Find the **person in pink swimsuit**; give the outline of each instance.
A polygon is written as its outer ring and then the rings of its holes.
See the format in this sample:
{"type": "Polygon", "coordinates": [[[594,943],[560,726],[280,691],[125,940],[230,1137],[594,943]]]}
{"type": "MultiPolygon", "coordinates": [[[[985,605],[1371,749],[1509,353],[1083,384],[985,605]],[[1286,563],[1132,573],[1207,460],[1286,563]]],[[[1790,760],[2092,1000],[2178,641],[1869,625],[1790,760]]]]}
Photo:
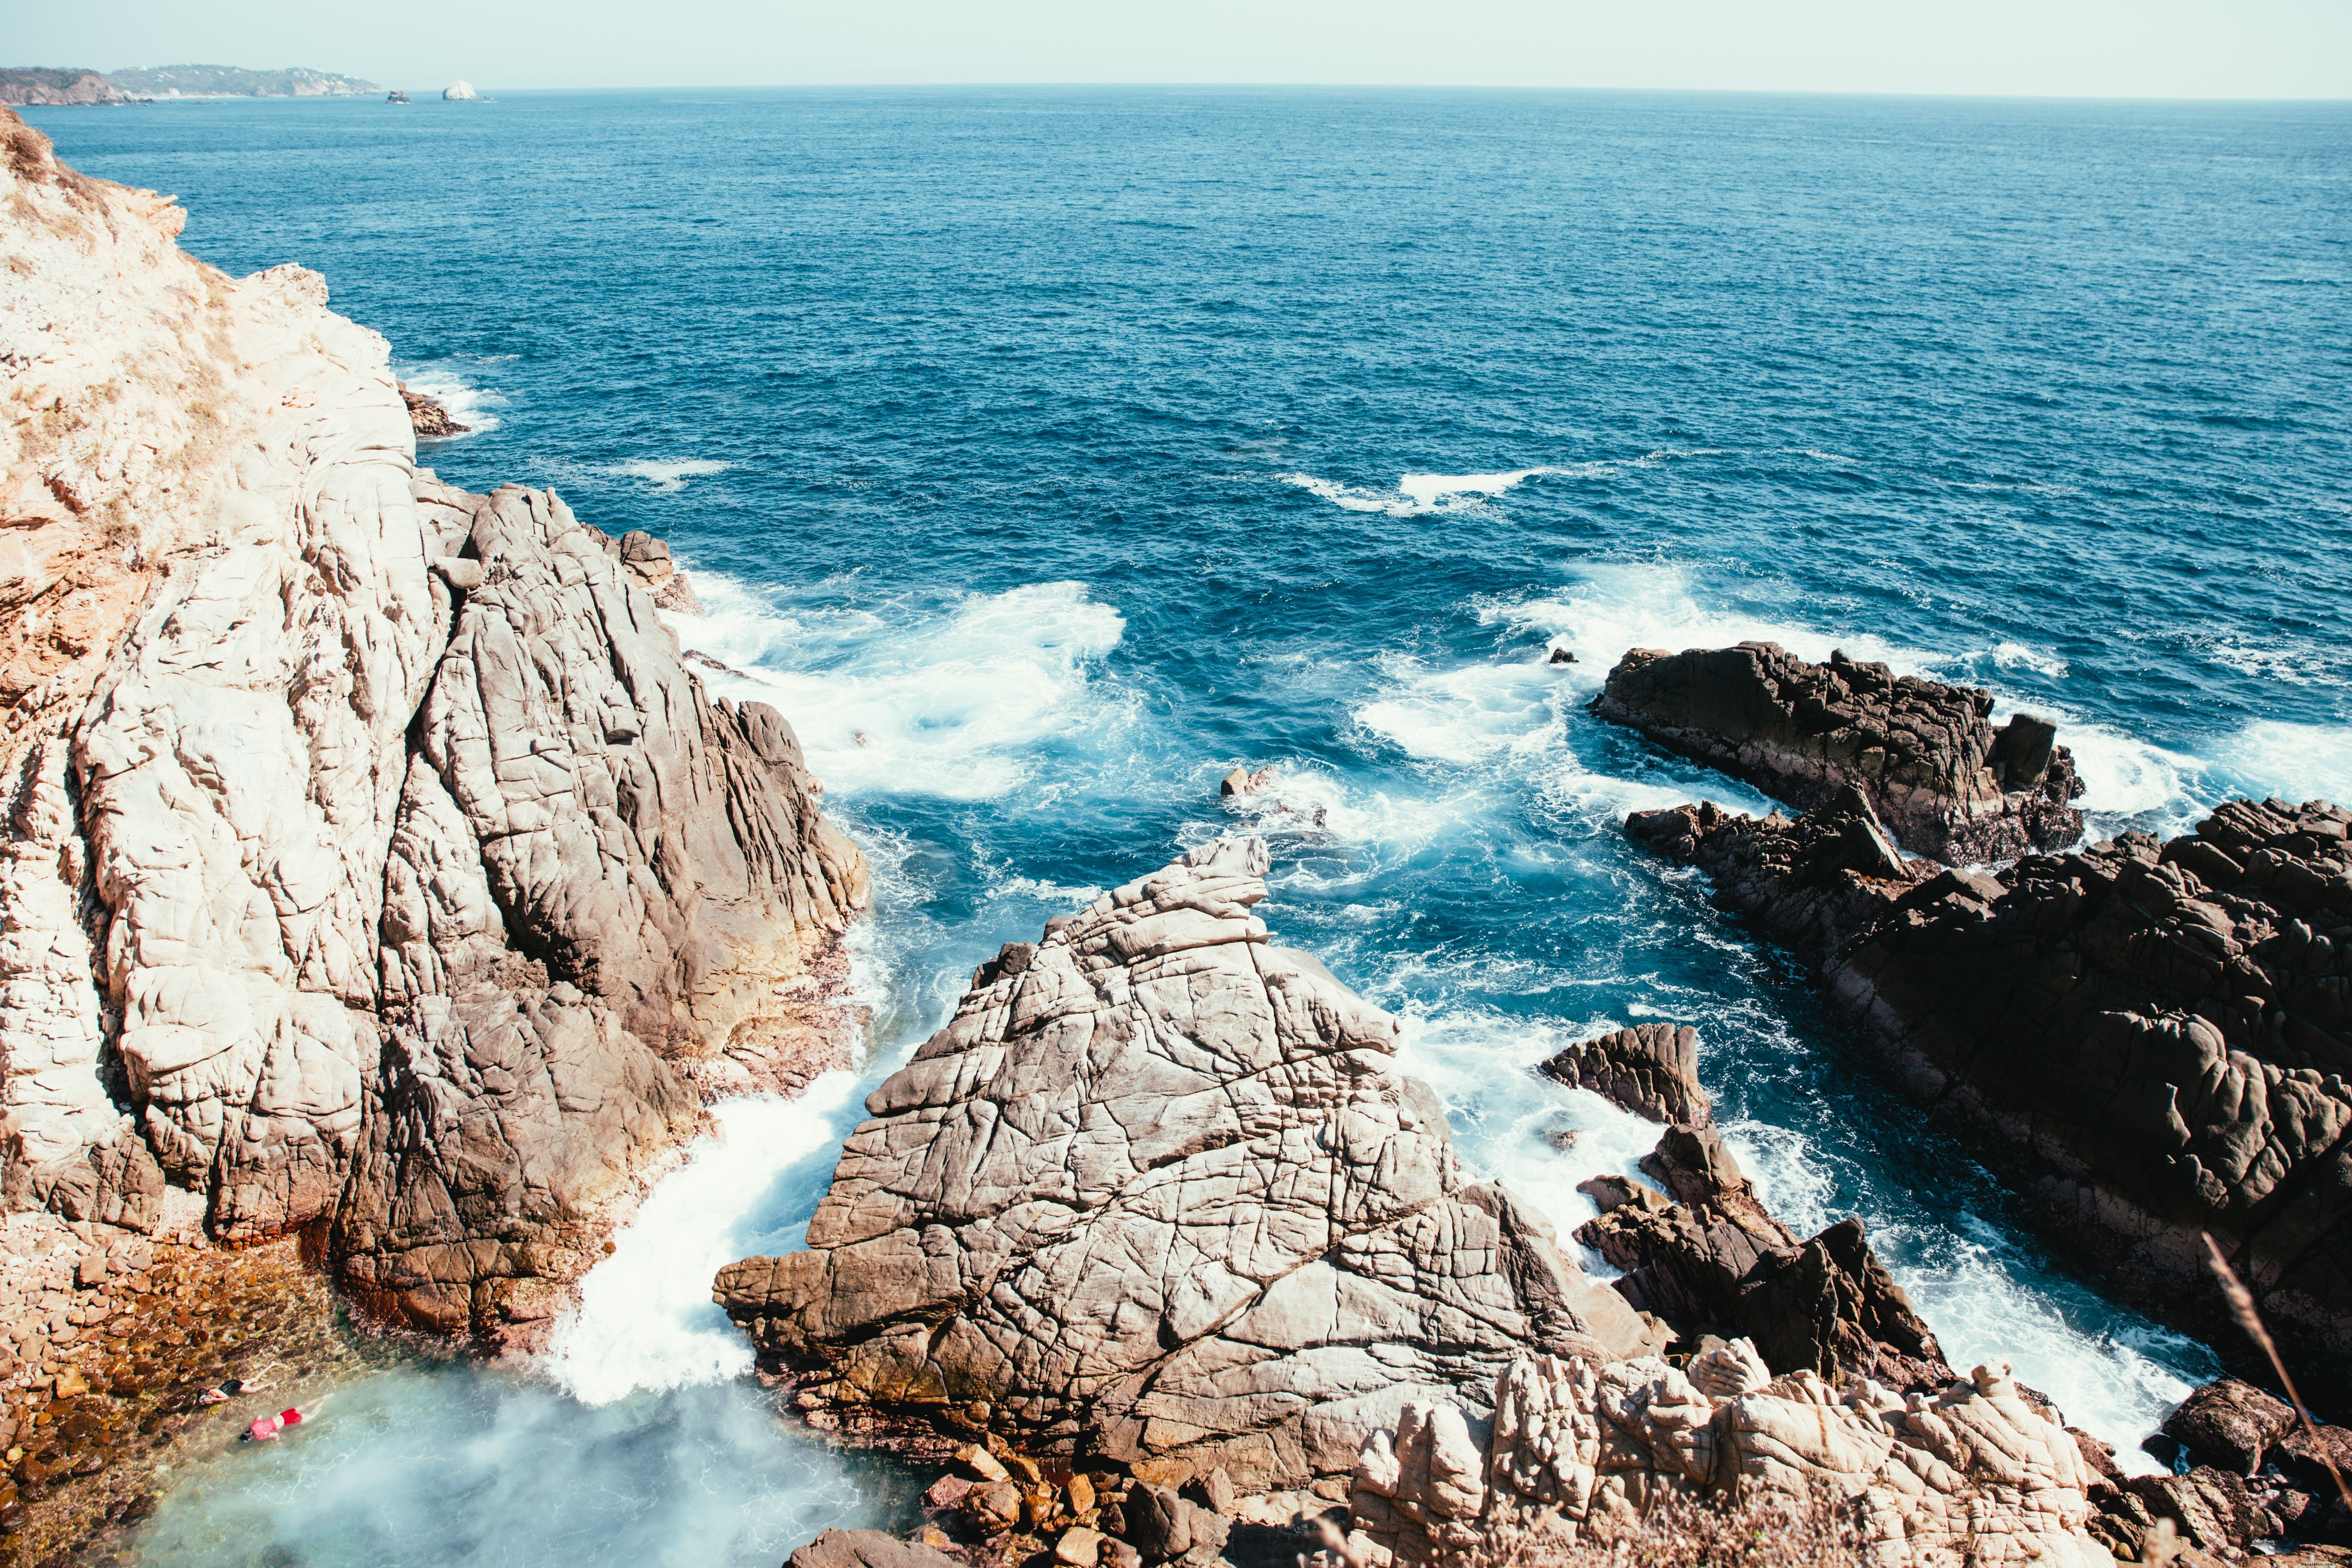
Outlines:
{"type": "Polygon", "coordinates": [[[240,1440],[264,1442],[277,1439],[285,1430],[314,1418],[326,1400],[322,1398],[311,1405],[307,1410],[299,1407],[286,1409],[275,1415],[259,1417],[251,1423],[240,1440]]]}

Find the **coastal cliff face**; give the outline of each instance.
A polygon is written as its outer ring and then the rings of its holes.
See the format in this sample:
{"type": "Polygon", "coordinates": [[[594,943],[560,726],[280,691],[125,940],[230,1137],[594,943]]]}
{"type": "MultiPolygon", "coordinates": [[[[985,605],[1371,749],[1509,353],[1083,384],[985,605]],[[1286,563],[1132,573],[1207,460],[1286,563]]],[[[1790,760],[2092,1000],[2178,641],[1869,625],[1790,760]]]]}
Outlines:
{"type": "Polygon", "coordinates": [[[1738,777],[1803,811],[1826,803],[1846,787],[1863,791],[1897,845],[1953,865],[1990,861],[2068,847],[2083,834],[2083,817],[2069,803],[2084,792],[2066,748],[2055,745],[2053,725],[2025,714],[1995,730],[1990,693],[1910,678],[1833,652],[1829,665],[1811,665],[1770,643],[1749,642],[1730,648],[1667,654],[1645,648],[1627,652],[1591,706],[1599,718],[1634,728],[1668,749],[1738,777]]]}
{"type": "Polygon", "coordinates": [[[1824,985],[1895,1065],[1905,1084],[2004,1173],[2039,1217],[2157,1315],[2232,1346],[2240,1341],[2206,1272],[2200,1232],[2214,1235],[2246,1278],[2305,1386],[2330,1404],[2352,1397],[2352,1037],[2344,1001],[2352,963],[2352,814],[2324,804],[2229,802],[2189,835],[2162,843],[2137,833],[2061,856],[2030,856],[1996,875],[1916,863],[1891,868],[1854,851],[1874,827],[1866,800],[1852,795],[1791,821],[1690,806],[1629,818],[1633,837],[1712,875],[1720,899],[1815,961],[1824,985]]]}
{"type": "Polygon", "coordinates": [[[323,280],[290,266],[236,282],[178,251],[170,200],[76,175],[9,116],[0,333],[11,414],[0,505],[0,770],[11,815],[0,867],[0,1057],[5,1057],[5,1191],[9,1204],[152,1231],[178,1192],[215,1237],[241,1241],[316,1226],[364,1299],[422,1327],[528,1335],[589,1259],[639,1176],[697,1128],[704,1091],[793,1083],[845,1058],[845,1017],[821,1005],[826,952],[866,898],[860,857],[823,816],[791,728],[771,710],[709,701],[614,540],[578,522],[551,491],[466,495],[414,468],[414,435],[381,338],[328,311],[323,280]]]}
{"type": "Polygon", "coordinates": [[[98,70],[72,68],[0,68],[0,105],[47,106],[75,106],[127,103],[134,100],[98,70]]]}
{"type": "Polygon", "coordinates": [[[803,1373],[803,1401],[854,1426],[875,1418],[997,1431],[1044,1450],[1227,1474],[1247,1491],[1301,1487],[1349,1473],[1362,1442],[1409,1398],[1476,1399],[1510,1358],[1530,1348],[1608,1360],[1643,1350],[1656,1331],[1562,1256],[1546,1222],[1498,1183],[1471,1181],[1461,1170],[1437,1097],[1394,1068],[1397,1026],[1302,953],[1273,946],[1249,908],[1265,898],[1265,846],[1253,838],[1220,842],[1117,890],[982,968],[952,1020],[870,1098],[799,1253],[746,1260],[720,1272],[716,1296],[767,1353],[803,1373]]]}

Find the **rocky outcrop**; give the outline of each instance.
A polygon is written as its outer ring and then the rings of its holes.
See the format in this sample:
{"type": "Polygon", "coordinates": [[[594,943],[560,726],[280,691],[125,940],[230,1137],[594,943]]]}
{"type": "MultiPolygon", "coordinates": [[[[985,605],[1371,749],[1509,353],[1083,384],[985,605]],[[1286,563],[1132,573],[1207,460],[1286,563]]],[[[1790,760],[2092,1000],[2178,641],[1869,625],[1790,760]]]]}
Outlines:
{"type": "Polygon", "coordinates": [[[1576,1234],[1624,1273],[1613,1285],[1635,1309],[1665,1321],[1676,1336],[1673,1350],[1688,1355],[1731,1336],[1752,1343],[1776,1375],[1807,1370],[1839,1383],[1868,1376],[1900,1392],[1936,1393],[1954,1379],[1933,1334],[1868,1246],[1859,1219],[1845,1219],[1804,1242],[1766,1210],[1714,1125],[1710,1102],[1696,1079],[1696,1033],[1689,1027],[1648,1024],[1573,1045],[1538,1067],[1548,1077],[1612,1096],[1627,1108],[1671,1125],[1641,1165],[1670,1195],[1624,1177],[1604,1175],[1581,1184],[1602,1212],[1576,1234]]]}
{"type": "Polygon", "coordinates": [[[471,427],[457,421],[441,402],[425,394],[414,391],[404,384],[398,385],[397,390],[408,412],[414,434],[420,438],[436,439],[444,438],[468,432],[471,427]]]}
{"type": "Polygon", "coordinates": [[[2352,1458],[2352,1432],[2338,1426],[2306,1426],[2290,1405],[2238,1379],[2225,1378],[2195,1390],[2142,1446],[2172,1467],[2172,1473],[2122,1479],[2094,1494],[2101,1512],[2090,1528],[2122,1555],[2139,1561],[2161,1522],[2169,1521],[2178,1541],[2230,1560],[2259,1546],[2264,1562],[2274,1561],[2284,1538],[2323,1548],[2352,1547],[2352,1498],[2345,1495],[2344,1479],[2352,1470],[2331,1472],[2320,1456],[2340,1452],[2352,1458]]]}
{"type": "Polygon", "coordinates": [[[923,1544],[901,1541],[880,1531],[827,1529],[810,1542],[795,1550],[788,1560],[788,1568],[961,1568],[959,1559],[923,1544]]]}
{"type": "Polygon", "coordinates": [[[1828,803],[1850,786],[1865,795],[1897,845],[1953,865],[1990,861],[2070,846],[2081,837],[2084,818],[2069,803],[2083,793],[2067,749],[2054,744],[2054,728],[2047,721],[2021,714],[1996,731],[1989,692],[1891,674],[1887,668],[1833,653],[1828,665],[1811,665],[1770,643],[1750,642],[1718,650],[1631,650],[1616,665],[1591,708],[1599,717],[1636,729],[1667,749],[1746,781],[1803,812],[1828,803]]]}
{"type": "Polygon", "coordinates": [[[454,82],[445,89],[442,97],[445,101],[478,101],[480,95],[470,82],[461,79],[454,82]]]}
{"type": "Polygon", "coordinates": [[[317,275],[288,267],[233,283],[171,246],[180,216],[164,199],[73,175],[19,127],[7,174],[14,289],[0,296],[13,404],[47,411],[10,427],[0,562],[0,768],[10,815],[0,879],[0,1059],[6,1072],[0,1186],[12,1205],[152,1230],[174,1187],[193,1196],[214,1237],[241,1242],[311,1226],[367,1303],[424,1327],[528,1335],[656,1163],[697,1128],[706,1093],[791,1086],[845,1059],[851,1018],[823,1007],[827,951],[866,896],[857,851],[824,820],[792,730],[772,710],[709,700],[616,541],[580,523],[551,490],[466,495],[414,468],[414,434],[381,339],[330,313],[317,275]]]}
{"type": "Polygon", "coordinates": [[[1690,806],[1629,818],[1629,834],[1714,876],[1719,897],[1819,963],[1826,986],[1895,1064],[1903,1082],[2010,1179],[2034,1215],[2143,1307],[2231,1351],[2243,1342],[2207,1276],[2199,1232],[2220,1238],[2306,1384],[2326,1405],[2352,1397],[2352,815],[2325,804],[2230,802],[2187,836],[2164,843],[2138,834],[2059,856],[2032,856],[2000,872],[1856,869],[1853,801],[1789,822],[1690,806]]]}
{"type": "Polygon", "coordinates": [[[2033,1560],[2055,1568],[2109,1568],[2114,1557],[2088,1531],[2094,1479],[2071,1434],[2020,1391],[1999,1363],[1936,1394],[1899,1397],[1864,1379],[1841,1393],[1810,1372],[1775,1379],[1746,1343],[1735,1341],[1684,1371],[1654,1357],[1601,1365],[1549,1355],[1517,1360],[1496,1378],[1491,1413],[1418,1401],[1366,1443],[1352,1479],[1355,1554],[1374,1563],[1433,1563],[1493,1542],[1527,1542],[1526,1551],[1634,1540],[1667,1497],[1728,1500],[1751,1494],[1825,1489],[1863,1516],[1874,1562],[1888,1568],[2033,1560]]]}
{"type": "Polygon", "coordinates": [[[992,1427],[1041,1451],[1092,1453],[1130,1465],[1175,1459],[1183,1474],[1223,1468],[1247,1491],[1346,1474],[1364,1436],[1414,1396],[1477,1402],[1502,1363],[1530,1348],[1609,1359],[1642,1349],[1649,1331],[1616,1293],[1587,1282],[1559,1252],[1547,1223],[1501,1185],[1463,1173],[1437,1097],[1395,1070],[1396,1021],[1353,995],[1307,954],[1274,946],[1249,908],[1265,897],[1265,847],[1255,838],[1223,841],[1116,890],[982,967],[950,1022],[872,1096],[808,1229],[808,1251],[730,1265],[715,1295],[762,1350],[801,1373],[803,1404],[834,1418],[958,1422],[992,1427]]]}

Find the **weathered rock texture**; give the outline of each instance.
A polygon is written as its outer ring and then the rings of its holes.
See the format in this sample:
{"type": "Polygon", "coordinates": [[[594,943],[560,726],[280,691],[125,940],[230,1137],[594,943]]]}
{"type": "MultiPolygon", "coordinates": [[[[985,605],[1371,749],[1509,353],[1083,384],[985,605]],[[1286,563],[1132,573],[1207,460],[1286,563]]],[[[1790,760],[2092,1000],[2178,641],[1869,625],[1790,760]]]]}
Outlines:
{"type": "Polygon", "coordinates": [[[1686,1026],[1646,1025],[1579,1043],[1539,1066],[1549,1078],[1611,1095],[1629,1109],[1670,1125],[1642,1166],[1671,1196],[1623,1177],[1601,1176],[1581,1185],[1603,1211],[1576,1233],[1624,1273],[1613,1285],[1639,1310],[1655,1315],[1673,1329],[1681,1352],[1700,1351],[1711,1338],[1740,1337],[1755,1345],[1773,1373],[1810,1371],[1837,1382],[1869,1376],[1901,1392],[1936,1393],[1954,1379],[1933,1334],[1868,1246],[1859,1219],[1848,1218],[1804,1242],[1767,1211],[1720,1137],[1696,1072],[1696,1033],[1686,1026]]]}
{"type": "Polygon", "coordinates": [[[1634,728],[1668,749],[1731,774],[1803,811],[1827,803],[1848,785],[1864,793],[1898,845],[1949,864],[1981,862],[2070,846],[2081,837],[2084,818],[2069,803],[2083,793],[2067,749],[2053,744],[2054,728],[2044,720],[2021,714],[1997,731],[1990,721],[1993,699],[1985,691],[1892,675],[1884,665],[1858,662],[1834,652],[1828,665],[1811,665],[1770,643],[1750,642],[1718,650],[1631,650],[1612,671],[1591,708],[1601,718],[1634,728]]]}
{"type": "Polygon", "coordinates": [[[1638,1350],[1649,1331],[1616,1293],[1586,1282],[1558,1252],[1547,1223],[1501,1186],[1464,1177],[1435,1095],[1395,1070],[1396,1022],[1344,989],[1311,956],[1273,946],[1249,908],[1265,896],[1265,845],[1255,838],[1223,841],[1111,893],[983,967],[952,1020],[870,1099],[799,1253],[737,1263],[719,1275],[717,1297],[766,1352],[805,1372],[803,1402],[903,1417],[955,1412],[1045,1447],[1135,1463],[1181,1456],[1201,1474],[1220,1464],[1247,1490],[1347,1473],[1366,1434],[1416,1395],[1476,1401],[1504,1362],[1529,1348],[1609,1357],[1638,1350]]]}
{"type": "Polygon", "coordinates": [[[0,691],[10,702],[0,753],[9,819],[0,859],[0,1152],[9,1204],[152,1230],[172,1184],[199,1195],[214,1236],[238,1241],[330,1224],[344,1275],[377,1306],[441,1330],[541,1321],[642,1172],[698,1124],[698,1090],[788,1084],[839,1058],[841,1030],[824,1039],[812,963],[864,900],[863,863],[822,815],[791,728],[771,710],[709,701],[615,541],[578,522],[551,491],[466,495],[414,468],[414,434],[380,338],[329,312],[317,275],[285,267],[235,283],[174,248],[181,216],[165,199],[74,175],[21,126],[9,132],[0,350],[15,409],[0,485],[0,691]]]}
{"type": "Polygon", "coordinates": [[[1639,1537],[1645,1515],[1664,1495],[1731,1498],[1755,1490],[1799,1491],[1818,1485],[1854,1501],[1866,1518],[1874,1560],[1889,1568],[1945,1568],[2032,1560],[2058,1568],[2107,1568],[2115,1559],[2087,1531],[2094,1479],[2069,1432],[2022,1395],[1999,1363],[1935,1395],[1896,1396],[1864,1380],[1840,1393],[1809,1372],[1775,1379],[1746,1343],[1737,1341],[1684,1372],[1653,1357],[1604,1365],[1547,1355],[1517,1361],[1496,1379],[1491,1414],[1417,1401],[1363,1447],[1350,1500],[1360,1555],[1421,1564],[1512,1535],[1602,1543],[1639,1537]]]}
{"type": "Polygon", "coordinates": [[[2186,837],[2163,843],[2138,834],[2060,856],[2031,856],[1997,875],[1964,870],[1877,877],[1846,857],[1857,817],[1852,801],[1798,819],[1752,819],[1704,805],[1629,818],[1631,835],[1712,874],[1720,898],[1820,963],[1825,984],[1895,1063],[1904,1081],[2000,1169],[2039,1216],[2136,1301],[2234,1352],[2243,1342],[2207,1276],[2198,1233],[2212,1232],[2248,1281],[2308,1392],[2329,1405],[2352,1400],[2352,815],[2325,804],[2229,802],[2186,837]]]}

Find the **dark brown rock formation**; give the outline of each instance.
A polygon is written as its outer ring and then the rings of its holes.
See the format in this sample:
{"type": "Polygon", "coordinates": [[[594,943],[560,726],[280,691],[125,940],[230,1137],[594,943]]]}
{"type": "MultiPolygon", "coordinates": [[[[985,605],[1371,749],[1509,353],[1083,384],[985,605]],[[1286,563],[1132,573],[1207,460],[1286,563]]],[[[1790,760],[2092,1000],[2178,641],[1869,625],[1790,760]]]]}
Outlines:
{"type": "Polygon", "coordinates": [[[1981,862],[2072,845],[2082,835],[2083,818],[2068,803],[2083,793],[2068,753],[2047,721],[2021,714],[1998,731],[1992,726],[1990,693],[1891,674],[1884,665],[1857,662],[1835,652],[1827,665],[1811,665],[1770,643],[1751,642],[1719,650],[1630,650],[1612,671],[1591,709],[1602,719],[1633,727],[1670,750],[1738,777],[1802,811],[1827,804],[1849,785],[1862,792],[1901,847],[1950,864],[1981,862]]]}
{"type": "Polygon", "coordinates": [[[1694,1124],[1711,1121],[1711,1104],[1696,1076],[1696,1031],[1691,1027],[1652,1023],[1572,1045],[1539,1065],[1538,1070],[1562,1083],[1595,1091],[1653,1121],[1694,1124]]]}
{"type": "Polygon", "coordinates": [[[2163,844],[2139,834],[2063,855],[2029,857],[1997,875],[1962,870],[1874,878],[1845,856],[1860,816],[1852,799],[1792,822],[1692,806],[1630,817],[1629,834],[1714,876],[1719,899],[1821,963],[1823,982],[1897,1066],[1903,1081],[2000,1170],[2044,1225],[2068,1238],[2132,1300],[2238,1354],[2243,1342],[2205,1273],[2199,1232],[2221,1240],[2314,1396],[2332,1405],[2352,1398],[2352,815],[2325,804],[2229,802],[2189,835],[2163,844]]]}
{"type": "Polygon", "coordinates": [[[1548,1225],[1501,1185],[1465,1179],[1435,1095],[1395,1070],[1396,1021],[1353,995],[1307,953],[1274,947],[1249,909],[1265,896],[1265,846],[1255,838],[1223,841],[1112,892],[982,969],[953,1019],[870,1098],[798,1254],[746,1260],[720,1271],[716,1296],[767,1355],[803,1373],[803,1400],[853,1418],[983,1423],[1033,1448],[1205,1473],[1220,1465],[1247,1491],[1347,1474],[1365,1436],[1417,1394],[1477,1399],[1513,1354],[1530,1345],[1607,1358],[1637,1350],[1649,1332],[1617,1293],[1588,1282],[1557,1251],[1548,1225]]]}
{"type": "Polygon", "coordinates": [[[1665,1321],[1686,1352],[1708,1337],[1748,1338],[1775,1374],[1807,1370],[1836,1380],[1867,1376],[1897,1391],[1937,1392],[1955,1378],[1932,1333],[1867,1245],[1860,1221],[1850,1217],[1803,1242],[1767,1211],[1714,1126],[1710,1102],[1696,1080],[1696,1031],[1665,1025],[1647,1025],[1577,1044],[1540,1065],[1547,1076],[1608,1094],[1636,1112],[1671,1123],[1642,1165],[1673,1197],[1622,1177],[1601,1177],[1583,1185],[1604,1211],[1576,1234],[1626,1273],[1614,1284],[1630,1304],[1665,1321]]]}
{"type": "Polygon", "coordinates": [[[2159,1430],[2180,1445],[2196,1462],[2251,1478],[2260,1468],[2265,1451],[2297,1424],[2294,1409],[2283,1401],[2237,1378],[2224,1378],[2199,1388],[2168,1415],[2159,1430]]]}
{"type": "Polygon", "coordinates": [[[456,421],[442,403],[427,395],[417,392],[402,384],[397,388],[407,410],[415,435],[421,438],[442,438],[468,432],[471,427],[456,421]]]}

